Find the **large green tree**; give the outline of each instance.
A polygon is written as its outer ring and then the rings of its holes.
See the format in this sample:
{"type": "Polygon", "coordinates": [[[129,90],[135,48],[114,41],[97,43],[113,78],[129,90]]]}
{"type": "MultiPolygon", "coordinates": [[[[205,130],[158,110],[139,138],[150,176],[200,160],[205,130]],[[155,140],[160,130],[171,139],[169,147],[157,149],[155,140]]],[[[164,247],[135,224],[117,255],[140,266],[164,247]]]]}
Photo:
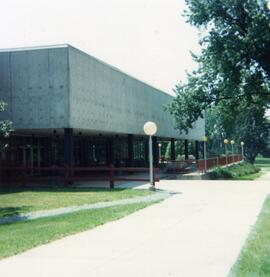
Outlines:
{"type": "Polygon", "coordinates": [[[199,28],[202,36],[200,43],[202,47],[201,53],[197,56],[193,54],[194,59],[198,62],[198,69],[188,75],[188,83],[177,85],[175,91],[177,96],[169,108],[170,112],[175,116],[177,128],[181,131],[187,131],[199,117],[204,117],[206,110],[213,107],[219,107],[219,112],[225,114],[224,124],[231,125],[242,112],[248,108],[250,115],[256,110],[261,110],[260,123],[265,121],[264,114],[270,103],[270,14],[266,0],[186,0],[187,7],[186,16],[189,23],[199,28]]]}
{"type": "Polygon", "coordinates": [[[264,112],[260,107],[256,106],[249,106],[244,110],[236,117],[233,132],[233,138],[239,143],[242,139],[245,143],[245,156],[249,161],[253,163],[256,157],[259,153],[263,153],[267,149],[269,136],[269,126],[270,128],[269,120],[265,117],[264,112]]]}
{"type": "MultiPolygon", "coordinates": [[[[240,142],[245,141],[245,156],[252,164],[255,160],[255,157],[260,153],[267,153],[268,149],[270,124],[269,120],[265,115],[264,110],[258,105],[246,105],[244,108],[244,103],[242,103],[238,106],[240,111],[232,119],[228,112],[222,111],[219,106],[207,110],[205,118],[206,124],[207,135],[209,138],[207,147],[210,154],[224,154],[224,144],[223,142],[225,138],[231,140],[232,138],[235,142],[234,148],[236,153],[241,153],[240,142]]],[[[227,147],[227,150],[231,151],[231,147],[227,147]]]]}

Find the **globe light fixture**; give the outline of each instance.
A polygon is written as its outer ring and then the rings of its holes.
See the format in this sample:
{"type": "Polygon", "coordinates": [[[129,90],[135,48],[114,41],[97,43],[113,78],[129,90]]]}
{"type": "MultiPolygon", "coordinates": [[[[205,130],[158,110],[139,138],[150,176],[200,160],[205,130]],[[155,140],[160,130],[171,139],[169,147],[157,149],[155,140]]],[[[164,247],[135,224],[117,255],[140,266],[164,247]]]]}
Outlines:
{"type": "Polygon", "coordinates": [[[208,137],[207,136],[203,136],[202,139],[205,143],[206,142],[208,141],[208,137]]]}
{"type": "Polygon", "coordinates": [[[244,143],[242,140],[240,144],[241,144],[242,160],[245,158],[244,157],[244,143]]]}
{"type": "Polygon", "coordinates": [[[229,140],[228,139],[224,139],[225,150],[226,162],[226,166],[228,166],[228,162],[227,149],[227,145],[229,142],[229,140]]]}
{"type": "Polygon", "coordinates": [[[156,134],[157,130],[157,126],[154,122],[150,121],[149,121],[145,123],[143,127],[143,129],[146,135],[152,136],[156,134]]]}
{"type": "Polygon", "coordinates": [[[232,148],[232,152],[233,160],[233,164],[235,162],[234,155],[234,147],[235,141],[233,140],[230,141],[232,148]]]}
{"type": "Polygon", "coordinates": [[[150,184],[150,189],[155,190],[155,186],[153,176],[153,155],[152,140],[152,136],[156,134],[157,130],[157,126],[154,122],[150,121],[149,121],[145,123],[143,127],[144,133],[149,136],[149,166],[150,184]]]}

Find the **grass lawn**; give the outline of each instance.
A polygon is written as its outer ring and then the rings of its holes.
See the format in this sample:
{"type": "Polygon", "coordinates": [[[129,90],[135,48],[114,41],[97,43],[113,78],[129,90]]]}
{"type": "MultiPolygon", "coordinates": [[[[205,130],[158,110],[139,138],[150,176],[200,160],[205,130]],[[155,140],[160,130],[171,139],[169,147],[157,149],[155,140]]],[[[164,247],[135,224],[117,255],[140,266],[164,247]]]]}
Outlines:
{"type": "Polygon", "coordinates": [[[270,213],[270,195],[265,202],[256,224],[253,228],[250,235],[245,244],[237,261],[230,272],[229,277],[270,277],[270,213]]]}
{"type": "Polygon", "coordinates": [[[270,158],[266,158],[261,157],[257,158],[256,157],[255,165],[259,167],[264,171],[270,171],[270,158]]]}
{"type": "Polygon", "coordinates": [[[41,245],[68,235],[76,233],[93,228],[104,223],[118,219],[145,207],[153,203],[138,203],[140,204],[121,205],[109,208],[100,209],[83,211],[73,213],[59,216],[43,218],[35,220],[23,222],[19,222],[10,224],[4,224],[0,225],[0,259],[19,253],[36,246],[41,245]]]}
{"type": "Polygon", "coordinates": [[[52,189],[46,189],[24,190],[10,191],[0,192],[0,217],[15,215],[32,211],[44,210],[77,205],[90,204],[99,202],[110,201],[129,198],[139,196],[151,195],[153,192],[146,190],[118,189],[111,190],[107,189],[62,188],[54,188],[52,189]]]}

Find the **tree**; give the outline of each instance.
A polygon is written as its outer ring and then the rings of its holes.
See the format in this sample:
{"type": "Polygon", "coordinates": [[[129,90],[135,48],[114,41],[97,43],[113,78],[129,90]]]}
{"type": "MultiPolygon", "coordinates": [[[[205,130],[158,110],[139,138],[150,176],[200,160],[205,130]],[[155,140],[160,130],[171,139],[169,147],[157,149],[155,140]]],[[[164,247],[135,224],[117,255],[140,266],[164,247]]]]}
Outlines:
{"type": "MultiPolygon", "coordinates": [[[[177,140],[175,143],[175,149],[176,159],[180,159],[181,154],[184,152],[184,145],[182,141],[177,140]]],[[[171,142],[169,142],[166,147],[165,158],[167,160],[171,160],[171,142]]]]}
{"type": "MultiPolygon", "coordinates": [[[[206,110],[213,107],[218,108],[219,112],[225,115],[222,123],[229,126],[244,109],[253,107],[249,111],[261,110],[263,114],[269,106],[270,102],[270,14],[266,0],[186,0],[188,9],[186,13],[189,23],[203,31],[200,42],[202,50],[200,55],[192,54],[199,66],[197,70],[189,74],[187,83],[177,85],[175,89],[176,98],[167,109],[175,116],[176,126],[181,132],[187,131],[199,117],[204,117],[206,110]]],[[[263,116],[260,116],[261,124],[264,120],[263,116]]]]}
{"type": "Polygon", "coordinates": [[[225,152],[223,146],[223,142],[225,138],[229,137],[223,126],[223,124],[221,114],[218,108],[211,108],[206,111],[205,116],[205,123],[206,135],[208,138],[207,144],[207,148],[208,156],[210,155],[214,156],[222,154],[225,152]]]}
{"type": "MultiPolygon", "coordinates": [[[[184,154],[184,141],[182,140],[176,140],[175,143],[175,148],[176,160],[181,160],[185,159],[184,154]]],[[[166,160],[171,160],[171,142],[168,142],[166,145],[165,151],[164,152],[164,156],[166,160]]],[[[191,141],[189,141],[188,144],[188,150],[190,158],[193,156],[195,159],[195,143],[191,141]]]]}
{"type": "Polygon", "coordinates": [[[270,124],[263,110],[255,106],[251,106],[253,107],[248,107],[239,114],[236,120],[233,132],[235,140],[239,142],[242,140],[245,142],[245,156],[250,163],[254,163],[256,157],[259,153],[263,153],[267,148],[268,144],[270,124]]]}
{"type": "MultiPolygon", "coordinates": [[[[5,137],[9,136],[9,135],[11,131],[11,122],[7,120],[0,120],[0,137],[5,137]]],[[[6,109],[7,105],[7,104],[1,101],[0,102],[0,112],[2,112],[6,109]]],[[[0,150],[4,150],[2,149],[6,147],[6,145],[0,142],[0,150]]]]}
{"type": "MultiPolygon", "coordinates": [[[[255,161],[255,157],[260,153],[266,153],[268,148],[269,134],[270,124],[269,120],[265,115],[264,110],[257,106],[246,106],[244,109],[243,104],[238,106],[243,111],[238,113],[232,120],[226,111],[220,111],[219,107],[212,108],[206,112],[206,122],[207,136],[209,137],[208,146],[208,151],[212,154],[219,154],[224,153],[224,144],[223,142],[225,138],[235,140],[235,153],[240,153],[240,142],[244,141],[245,156],[247,160],[253,163],[255,161]]],[[[230,152],[230,148],[227,148],[228,152],[230,152]]]]}

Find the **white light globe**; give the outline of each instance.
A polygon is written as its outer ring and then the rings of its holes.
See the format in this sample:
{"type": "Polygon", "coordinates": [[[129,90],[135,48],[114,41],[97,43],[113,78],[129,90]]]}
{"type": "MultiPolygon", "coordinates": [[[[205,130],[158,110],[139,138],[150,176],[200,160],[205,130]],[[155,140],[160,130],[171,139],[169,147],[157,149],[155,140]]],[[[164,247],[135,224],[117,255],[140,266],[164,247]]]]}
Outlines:
{"type": "Polygon", "coordinates": [[[233,144],[236,142],[233,140],[232,139],[230,143],[233,144]]]}
{"type": "Polygon", "coordinates": [[[155,133],[156,135],[157,130],[157,126],[154,122],[150,121],[149,121],[145,123],[143,127],[143,129],[146,135],[153,136],[155,133]]]}
{"type": "Polygon", "coordinates": [[[202,141],[207,142],[208,140],[207,136],[203,136],[202,139],[202,141]]]}
{"type": "Polygon", "coordinates": [[[244,144],[243,140],[242,142],[241,140],[241,146],[245,145],[244,144]]]}

